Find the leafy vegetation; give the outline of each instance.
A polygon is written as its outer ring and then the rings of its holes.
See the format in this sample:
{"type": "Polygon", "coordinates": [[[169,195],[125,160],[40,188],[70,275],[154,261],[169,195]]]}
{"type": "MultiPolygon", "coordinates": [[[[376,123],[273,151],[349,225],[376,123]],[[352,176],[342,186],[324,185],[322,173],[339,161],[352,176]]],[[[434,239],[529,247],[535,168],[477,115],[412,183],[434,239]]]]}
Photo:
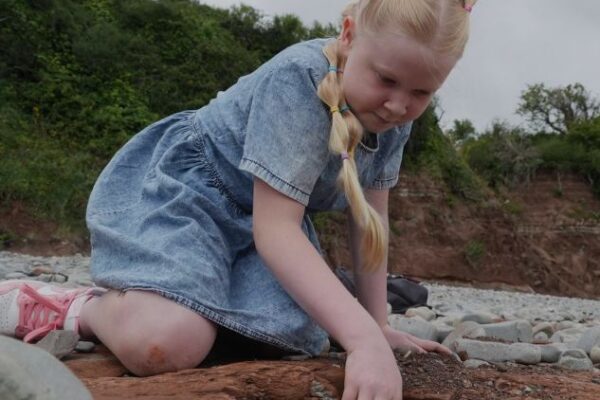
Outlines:
{"type": "MultiPolygon", "coordinates": [[[[586,177],[596,195],[600,196],[600,103],[580,84],[568,85],[564,87],[547,88],[542,84],[528,86],[521,96],[521,102],[517,111],[531,123],[531,130],[511,126],[504,122],[494,122],[490,129],[478,134],[468,120],[455,122],[453,128],[449,130],[448,135],[471,168],[493,188],[512,187],[519,183],[528,182],[537,170],[576,173],[586,177]]],[[[562,196],[560,187],[555,194],[562,196]]]]}
{"type": "MultiPolygon", "coordinates": [[[[268,19],[251,7],[241,6],[225,10],[204,5],[192,0],[5,0],[0,3],[0,205],[19,201],[35,214],[50,217],[72,228],[83,228],[83,215],[88,196],[96,177],[115,151],[144,126],[174,112],[200,108],[221,91],[287,46],[309,38],[336,35],[336,26],[316,24],[305,27],[295,15],[283,15],[268,19]]],[[[404,166],[413,171],[423,170],[449,187],[448,204],[461,200],[477,201],[484,196],[486,185],[497,188],[528,180],[538,168],[576,172],[585,175],[600,197],[600,104],[579,84],[553,89],[537,83],[523,93],[518,111],[532,124],[532,132],[495,122],[488,131],[479,134],[469,120],[457,121],[446,135],[441,129],[433,106],[416,123],[406,150],[404,166]]],[[[325,214],[315,220],[317,225],[326,224],[333,216],[325,214]]]]}
{"type": "Polygon", "coordinates": [[[114,0],[8,0],[0,2],[0,201],[6,204],[14,200],[25,202],[31,211],[82,228],[85,204],[96,176],[117,149],[145,125],[173,112],[201,107],[222,90],[284,48],[303,39],[335,33],[335,27],[317,24],[308,29],[293,15],[278,16],[269,21],[255,10],[245,6],[224,10],[203,5],[191,0],[133,0],[125,2],[114,0]]]}

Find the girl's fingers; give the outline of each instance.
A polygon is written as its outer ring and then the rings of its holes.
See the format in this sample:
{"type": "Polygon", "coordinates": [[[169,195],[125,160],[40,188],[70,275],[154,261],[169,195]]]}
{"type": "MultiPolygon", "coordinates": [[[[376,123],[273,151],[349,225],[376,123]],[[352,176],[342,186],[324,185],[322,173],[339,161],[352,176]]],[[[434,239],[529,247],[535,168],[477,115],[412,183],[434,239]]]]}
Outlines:
{"type": "Polygon", "coordinates": [[[413,341],[419,346],[429,352],[433,351],[441,353],[450,354],[452,354],[452,352],[444,346],[436,342],[414,338],[413,341]]]}
{"type": "Polygon", "coordinates": [[[357,392],[357,388],[354,386],[345,386],[341,400],[357,400],[358,393],[357,392]]]}

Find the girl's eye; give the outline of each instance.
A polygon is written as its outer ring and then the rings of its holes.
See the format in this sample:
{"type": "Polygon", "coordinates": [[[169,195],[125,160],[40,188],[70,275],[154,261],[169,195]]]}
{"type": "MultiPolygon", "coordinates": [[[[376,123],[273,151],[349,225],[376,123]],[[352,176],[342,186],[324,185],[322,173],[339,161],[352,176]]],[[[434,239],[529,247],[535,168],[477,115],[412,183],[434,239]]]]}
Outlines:
{"type": "Polygon", "coordinates": [[[419,97],[426,97],[430,95],[430,92],[429,92],[425,90],[416,90],[415,92],[414,90],[414,95],[418,96],[419,97]]]}
{"type": "Polygon", "coordinates": [[[392,86],[396,84],[396,81],[390,78],[384,76],[378,73],[377,74],[377,75],[380,81],[386,85],[392,86]]]}

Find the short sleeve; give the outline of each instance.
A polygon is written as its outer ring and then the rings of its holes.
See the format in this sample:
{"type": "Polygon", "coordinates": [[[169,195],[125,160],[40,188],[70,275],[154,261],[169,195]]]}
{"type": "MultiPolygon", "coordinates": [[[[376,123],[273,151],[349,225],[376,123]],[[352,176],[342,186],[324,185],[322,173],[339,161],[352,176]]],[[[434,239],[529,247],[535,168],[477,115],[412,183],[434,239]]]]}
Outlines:
{"type": "Polygon", "coordinates": [[[399,177],[399,173],[403,157],[404,148],[410,136],[412,123],[408,123],[396,128],[394,132],[383,133],[381,139],[379,155],[382,167],[372,182],[368,187],[369,189],[384,190],[392,188],[397,185],[399,177]]]}
{"type": "Polygon", "coordinates": [[[315,184],[326,166],[328,158],[328,144],[331,121],[324,105],[317,95],[317,83],[311,73],[311,69],[294,60],[283,60],[261,76],[254,88],[246,127],[242,158],[239,164],[239,168],[259,178],[278,191],[306,206],[315,184]]]}

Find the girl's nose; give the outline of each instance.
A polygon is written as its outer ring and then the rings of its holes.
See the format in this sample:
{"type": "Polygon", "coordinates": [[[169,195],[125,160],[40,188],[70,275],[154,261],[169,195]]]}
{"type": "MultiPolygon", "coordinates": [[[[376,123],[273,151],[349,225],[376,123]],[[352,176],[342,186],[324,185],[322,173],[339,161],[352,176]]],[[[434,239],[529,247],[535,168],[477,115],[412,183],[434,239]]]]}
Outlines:
{"type": "Polygon", "coordinates": [[[410,96],[403,92],[401,93],[397,93],[392,96],[385,102],[384,106],[389,113],[394,119],[398,119],[402,117],[406,114],[410,101],[410,96]]]}

